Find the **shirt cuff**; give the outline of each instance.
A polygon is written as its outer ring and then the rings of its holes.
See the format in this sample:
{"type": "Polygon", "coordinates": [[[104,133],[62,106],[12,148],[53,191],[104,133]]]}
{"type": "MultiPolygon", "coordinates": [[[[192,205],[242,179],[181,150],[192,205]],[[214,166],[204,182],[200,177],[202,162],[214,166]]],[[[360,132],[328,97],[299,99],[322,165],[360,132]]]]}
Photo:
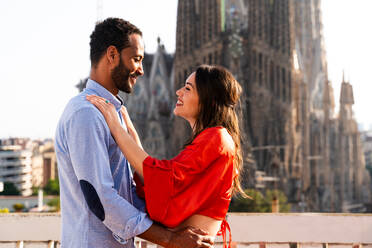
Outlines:
{"type": "MultiPolygon", "coordinates": [[[[128,222],[125,228],[124,226],[124,232],[123,230],[124,235],[120,235],[116,233],[112,233],[113,237],[121,244],[127,244],[129,240],[130,240],[136,236],[143,233],[149,229],[153,223],[153,221],[146,216],[141,221],[141,223],[137,223],[137,221],[132,219],[133,220],[128,221],[128,222]]],[[[137,219],[139,218],[134,218],[137,219]]]]}

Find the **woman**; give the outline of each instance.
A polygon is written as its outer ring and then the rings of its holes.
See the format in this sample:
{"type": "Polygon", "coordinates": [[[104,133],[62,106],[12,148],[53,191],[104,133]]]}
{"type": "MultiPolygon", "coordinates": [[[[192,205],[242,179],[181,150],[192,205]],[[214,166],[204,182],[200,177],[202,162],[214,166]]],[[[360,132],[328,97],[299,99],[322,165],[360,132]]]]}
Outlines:
{"type": "Polygon", "coordinates": [[[193,226],[208,231],[210,235],[216,235],[220,227],[226,227],[225,215],[226,215],[233,191],[241,193],[245,195],[240,186],[239,178],[242,162],[242,158],[240,146],[240,134],[235,107],[238,102],[241,92],[241,88],[230,72],[222,67],[202,65],[188,77],[184,86],[176,92],[178,98],[174,114],[187,120],[193,130],[191,139],[179,155],[170,160],[160,160],[149,156],[142,148],[137,134],[125,109],[122,112],[125,121],[129,132],[125,132],[118,120],[116,111],[113,106],[102,98],[97,96],[87,96],[88,100],[96,106],[104,115],[112,134],[121,150],[144,183],[143,189],[148,213],[152,219],[172,228],[186,226],[193,226]]]}

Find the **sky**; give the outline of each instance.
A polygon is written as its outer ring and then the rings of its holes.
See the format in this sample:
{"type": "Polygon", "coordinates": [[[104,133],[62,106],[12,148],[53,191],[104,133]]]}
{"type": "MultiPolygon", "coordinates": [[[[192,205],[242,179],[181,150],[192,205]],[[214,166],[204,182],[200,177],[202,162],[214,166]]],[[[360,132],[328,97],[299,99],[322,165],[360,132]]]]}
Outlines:
{"type": "Polygon", "coordinates": [[[335,102],[338,107],[343,71],[345,71],[345,79],[351,83],[353,87],[355,105],[353,106],[354,114],[362,130],[372,130],[372,79],[371,75],[372,65],[372,34],[371,30],[372,18],[372,0],[322,0],[323,32],[328,64],[328,76],[334,89],[335,102]]]}
{"type": "MultiPolygon", "coordinates": [[[[45,138],[52,138],[59,118],[69,99],[78,93],[75,86],[79,80],[88,76],[90,68],[89,53],[89,37],[97,20],[112,16],[126,19],[138,26],[143,32],[146,52],[150,53],[155,51],[157,46],[157,37],[160,37],[167,51],[174,52],[175,48],[177,0],[100,0],[101,5],[97,0],[54,0],[0,0],[0,138],[16,137],[45,138]],[[102,8],[97,8],[100,4],[102,8]]],[[[372,80],[369,74],[372,56],[372,34],[368,25],[372,22],[372,0],[323,0],[322,5],[325,44],[327,53],[329,78],[335,90],[335,102],[339,102],[339,91],[343,70],[353,86],[355,100],[354,111],[357,119],[365,128],[372,127],[372,116],[369,111],[371,104],[372,80]]]]}

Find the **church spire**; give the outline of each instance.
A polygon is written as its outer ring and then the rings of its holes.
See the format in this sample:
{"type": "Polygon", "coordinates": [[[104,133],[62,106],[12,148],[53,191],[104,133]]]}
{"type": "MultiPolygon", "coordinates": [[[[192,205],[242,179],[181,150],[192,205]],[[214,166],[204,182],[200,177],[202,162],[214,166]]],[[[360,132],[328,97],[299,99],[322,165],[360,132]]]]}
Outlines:
{"type": "Polygon", "coordinates": [[[354,103],[353,90],[352,85],[348,82],[345,81],[345,76],[343,71],[343,78],[341,86],[340,103],[343,104],[348,104],[353,105],[354,103]]]}
{"type": "Polygon", "coordinates": [[[342,82],[345,82],[345,70],[343,70],[342,82]]]}

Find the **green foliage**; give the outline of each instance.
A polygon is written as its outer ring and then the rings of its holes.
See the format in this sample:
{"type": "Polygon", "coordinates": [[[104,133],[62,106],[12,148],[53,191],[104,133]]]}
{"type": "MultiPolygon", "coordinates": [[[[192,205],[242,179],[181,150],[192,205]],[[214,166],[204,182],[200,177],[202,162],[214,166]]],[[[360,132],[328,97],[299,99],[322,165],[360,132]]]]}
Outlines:
{"type": "Polygon", "coordinates": [[[266,207],[264,196],[259,191],[252,189],[249,189],[245,190],[245,193],[253,199],[243,198],[241,196],[235,197],[233,198],[229,209],[230,212],[268,212],[267,205],[266,207]]]}
{"type": "Polygon", "coordinates": [[[266,190],[264,196],[260,191],[253,189],[248,189],[244,192],[253,199],[242,198],[238,196],[233,198],[229,208],[229,212],[272,212],[272,201],[275,195],[279,200],[279,206],[280,212],[290,212],[290,204],[287,203],[287,198],[283,192],[278,190],[266,190]]]}
{"type": "Polygon", "coordinates": [[[1,209],[0,207],[0,213],[9,213],[9,209],[7,208],[3,208],[1,209]]]}
{"type": "Polygon", "coordinates": [[[49,180],[45,187],[43,189],[46,195],[59,195],[59,181],[57,180],[49,180]]]}
{"type": "Polygon", "coordinates": [[[4,188],[3,192],[0,192],[0,195],[20,195],[20,191],[18,189],[14,184],[15,183],[9,182],[4,182],[4,188]]]}
{"type": "Polygon", "coordinates": [[[12,205],[14,206],[13,207],[16,212],[20,212],[21,211],[25,208],[24,204],[20,203],[16,203],[12,205]]]}
{"type": "Polygon", "coordinates": [[[60,211],[60,198],[58,197],[53,199],[52,199],[47,202],[47,205],[54,208],[55,211],[60,211]]]}
{"type": "Polygon", "coordinates": [[[279,206],[280,212],[289,212],[291,207],[289,203],[287,203],[287,198],[285,194],[282,191],[278,190],[266,190],[265,194],[266,196],[266,201],[268,205],[269,209],[268,213],[272,211],[272,204],[271,206],[272,198],[273,200],[275,195],[279,202],[279,206]]]}
{"type": "Polygon", "coordinates": [[[40,188],[41,187],[32,186],[32,196],[37,196],[38,195],[38,191],[40,188]]]}

